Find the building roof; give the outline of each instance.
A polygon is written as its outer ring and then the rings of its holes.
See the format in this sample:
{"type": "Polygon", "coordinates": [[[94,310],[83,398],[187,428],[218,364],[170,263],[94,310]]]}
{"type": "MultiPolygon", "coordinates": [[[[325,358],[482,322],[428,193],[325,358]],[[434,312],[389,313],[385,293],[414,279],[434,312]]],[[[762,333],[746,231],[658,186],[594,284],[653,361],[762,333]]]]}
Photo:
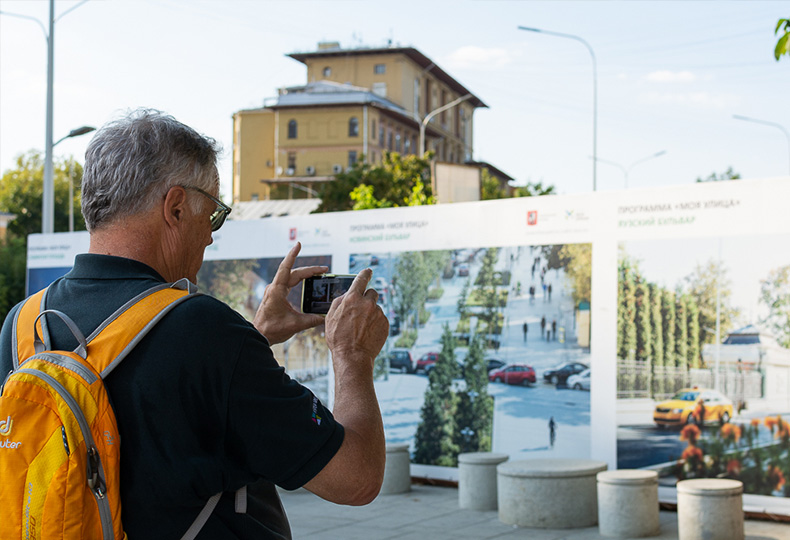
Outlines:
{"type": "Polygon", "coordinates": [[[309,52],[293,53],[286,55],[305,64],[309,59],[328,58],[333,58],[347,56],[359,56],[389,54],[400,54],[405,55],[426,71],[428,71],[460,95],[473,94],[469,101],[475,107],[488,108],[486,104],[465,87],[439,67],[429,58],[416,49],[411,47],[358,48],[352,49],[343,49],[339,47],[323,48],[317,51],[309,52]]]}
{"type": "Polygon", "coordinates": [[[481,169],[485,168],[488,169],[489,173],[495,177],[508,182],[515,180],[515,179],[500,169],[493,165],[487,162],[482,161],[478,161],[468,160],[464,164],[468,165],[475,166],[481,169]]]}
{"type": "MultiPolygon", "coordinates": [[[[378,95],[365,88],[323,80],[302,85],[280,89],[279,96],[265,100],[265,108],[274,109],[321,107],[357,105],[370,105],[398,119],[402,122],[419,128],[419,122],[410,112],[385,98],[378,95]]],[[[438,132],[429,123],[425,133],[430,136],[437,136],[438,132]]]]}
{"type": "Polygon", "coordinates": [[[266,200],[262,201],[244,201],[233,204],[233,211],[230,215],[229,219],[238,220],[248,220],[272,217],[307,215],[314,211],[321,203],[321,199],[311,199],[266,200]]]}

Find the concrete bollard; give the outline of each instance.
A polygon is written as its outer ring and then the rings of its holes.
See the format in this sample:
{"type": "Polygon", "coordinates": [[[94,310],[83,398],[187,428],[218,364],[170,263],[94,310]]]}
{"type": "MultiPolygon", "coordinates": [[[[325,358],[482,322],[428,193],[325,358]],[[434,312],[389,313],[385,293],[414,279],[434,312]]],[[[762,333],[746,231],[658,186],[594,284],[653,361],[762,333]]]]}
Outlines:
{"type": "Polygon", "coordinates": [[[637,538],[655,536],[660,533],[658,490],[658,475],[655,471],[628,469],[598,472],[597,477],[598,511],[599,532],[603,536],[621,538],[637,538]]]}
{"type": "Polygon", "coordinates": [[[497,483],[499,518],[502,523],[524,527],[555,529],[588,527],[596,524],[598,515],[597,504],[596,473],[607,469],[606,462],[588,460],[566,459],[536,459],[502,463],[497,466],[498,479],[497,483]]]}
{"type": "Polygon", "coordinates": [[[382,495],[404,493],[410,491],[411,480],[410,467],[410,458],[408,450],[409,444],[386,444],[386,457],[384,475],[382,486],[380,492],[382,495]]]}
{"type": "Polygon", "coordinates": [[[742,504],[743,483],[739,481],[728,479],[693,479],[677,482],[678,526],[679,540],[703,540],[725,538],[729,540],[744,540],[744,514],[742,504]]]}
{"type": "Polygon", "coordinates": [[[459,469],[459,484],[458,491],[460,508],[482,511],[497,510],[497,465],[508,460],[508,454],[485,452],[476,452],[474,453],[463,453],[458,455],[459,469]]]}

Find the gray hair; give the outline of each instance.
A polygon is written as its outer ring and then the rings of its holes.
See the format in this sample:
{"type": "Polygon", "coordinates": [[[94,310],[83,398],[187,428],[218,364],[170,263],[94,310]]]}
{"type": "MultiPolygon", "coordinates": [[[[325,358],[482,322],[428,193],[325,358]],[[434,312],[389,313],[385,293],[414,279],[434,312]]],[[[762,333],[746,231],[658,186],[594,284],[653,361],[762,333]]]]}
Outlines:
{"type": "MultiPolygon", "coordinates": [[[[215,140],[204,136],[170,116],[152,109],[137,109],[123,118],[103,126],[92,139],[86,151],[81,191],[83,215],[89,232],[121,218],[150,210],[174,185],[193,186],[209,191],[218,187],[217,159],[220,148],[215,140]]],[[[200,211],[201,197],[190,203],[193,210],[200,211]]]]}

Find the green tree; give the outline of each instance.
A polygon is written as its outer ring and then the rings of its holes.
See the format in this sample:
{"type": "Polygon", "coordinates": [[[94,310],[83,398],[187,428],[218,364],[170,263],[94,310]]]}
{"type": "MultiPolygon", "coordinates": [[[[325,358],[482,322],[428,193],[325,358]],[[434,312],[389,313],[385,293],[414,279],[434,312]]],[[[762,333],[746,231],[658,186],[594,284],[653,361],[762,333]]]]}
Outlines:
{"type": "Polygon", "coordinates": [[[26,252],[25,243],[25,238],[10,234],[4,239],[0,239],[0,324],[4,321],[11,308],[24,299],[25,293],[26,252]]]}
{"type": "Polygon", "coordinates": [[[359,160],[347,171],[336,175],[335,180],[324,185],[320,192],[321,204],[315,212],[325,212],[387,207],[411,206],[435,203],[430,181],[430,161],[432,154],[426,154],[425,158],[420,158],[415,155],[403,156],[394,152],[385,152],[381,165],[373,165],[359,160]]]}
{"type": "Polygon", "coordinates": [[[471,340],[464,365],[463,374],[465,385],[465,389],[457,393],[457,411],[454,417],[455,423],[454,430],[455,444],[461,453],[470,452],[486,452],[491,450],[493,415],[493,398],[487,394],[488,382],[484,350],[480,337],[476,335],[471,340]]]}
{"type": "Polygon", "coordinates": [[[558,254],[558,258],[567,262],[565,266],[566,275],[569,279],[572,287],[571,295],[576,306],[583,301],[591,302],[591,259],[592,245],[588,243],[583,244],[569,244],[561,246],[558,254]]]}
{"type": "Polygon", "coordinates": [[[645,362],[650,360],[652,356],[652,340],[651,307],[648,284],[641,280],[636,284],[635,295],[635,305],[636,347],[635,356],[636,360],[645,362]]]}
{"type": "Polygon", "coordinates": [[[241,259],[237,260],[225,260],[207,261],[201,267],[197,276],[198,282],[203,289],[216,298],[227,304],[237,311],[244,311],[244,306],[250,295],[250,287],[247,279],[248,273],[253,272],[259,267],[259,263],[253,259],[241,259]]]}
{"type": "Polygon", "coordinates": [[[786,348],[790,348],[790,264],[770,271],[766,279],[760,281],[761,288],[760,293],[760,300],[768,309],[768,315],[760,320],[774,335],[780,345],[786,348]]]}
{"type": "Polygon", "coordinates": [[[624,258],[620,260],[619,276],[618,321],[618,358],[625,360],[634,360],[637,343],[635,322],[636,316],[636,304],[635,300],[636,282],[636,268],[632,260],[624,258]]]}
{"type": "MultiPolygon", "coordinates": [[[[666,367],[671,367],[675,365],[675,334],[676,304],[674,292],[667,290],[663,290],[661,298],[661,313],[663,330],[664,352],[664,361],[663,365],[666,367]]],[[[666,391],[671,391],[674,389],[666,389],[666,391]]]]}
{"type": "Polygon", "coordinates": [[[775,35],[779,33],[783,25],[784,27],[783,33],[779,38],[776,45],[774,53],[775,55],[775,59],[778,61],[782,55],[786,55],[790,56],[790,19],[779,19],[776,26],[775,35]]]}
{"type": "Polygon", "coordinates": [[[727,270],[723,262],[711,259],[704,265],[698,264],[692,273],[684,278],[688,295],[693,298],[699,310],[699,329],[700,349],[704,343],[714,344],[717,313],[717,302],[719,306],[719,318],[721,335],[725,335],[732,329],[739,314],[739,310],[731,305],[731,283],[727,276],[727,270]]]}
{"type": "Polygon", "coordinates": [[[679,290],[675,295],[675,352],[674,365],[679,368],[687,369],[688,347],[688,297],[679,290]]]}
{"type": "MultiPolygon", "coordinates": [[[[39,151],[30,151],[17,157],[16,168],[5,172],[0,183],[0,211],[15,214],[17,218],[9,224],[8,231],[13,234],[24,238],[29,234],[41,232],[43,179],[44,159],[39,151]]],[[[54,170],[54,232],[69,231],[69,173],[73,174],[74,198],[74,230],[84,230],[85,226],[80,207],[80,187],[83,171],[82,166],[72,158],[56,160],[53,164],[54,170]]]]}
{"type": "Polygon", "coordinates": [[[714,172],[705,178],[699,177],[696,180],[697,183],[710,182],[731,180],[740,179],[741,175],[733,170],[730,166],[725,172],[718,174],[714,172]]]}
{"type": "Polygon", "coordinates": [[[483,168],[480,173],[481,193],[481,200],[487,200],[507,198],[508,196],[507,189],[501,186],[499,179],[492,175],[487,168],[483,168]]]}
{"type": "Polygon", "coordinates": [[[687,304],[688,318],[688,340],[687,361],[690,368],[701,368],[701,354],[699,315],[699,309],[694,299],[690,297],[687,304]]]}
{"type": "Polygon", "coordinates": [[[664,366],[664,338],[662,312],[662,303],[663,291],[657,284],[649,283],[650,311],[650,321],[652,341],[651,340],[652,362],[654,366],[664,366]]]}
{"type": "Polygon", "coordinates": [[[528,181],[526,185],[516,187],[514,193],[514,197],[522,197],[539,196],[556,194],[556,189],[554,185],[546,185],[544,186],[542,181],[534,183],[528,181]]]}
{"type": "Polygon", "coordinates": [[[437,360],[429,374],[429,383],[421,410],[421,418],[415,434],[414,463],[447,466],[455,466],[459,449],[454,442],[454,418],[457,407],[457,397],[452,390],[452,383],[457,371],[455,359],[455,340],[449,327],[446,323],[441,338],[442,349],[437,360]]]}

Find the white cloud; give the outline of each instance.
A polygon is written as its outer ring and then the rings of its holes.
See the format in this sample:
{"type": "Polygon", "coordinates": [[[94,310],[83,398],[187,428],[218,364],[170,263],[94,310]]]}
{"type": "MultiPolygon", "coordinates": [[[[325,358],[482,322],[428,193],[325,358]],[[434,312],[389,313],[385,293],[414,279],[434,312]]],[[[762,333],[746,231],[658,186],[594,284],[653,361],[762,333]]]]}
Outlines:
{"type": "Polygon", "coordinates": [[[510,64],[513,60],[513,53],[503,48],[486,48],[474,46],[464,46],[452,52],[447,58],[447,64],[449,68],[475,68],[479,69],[488,68],[499,68],[510,64]]]}
{"type": "Polygon", "coordinates": [[[674,72],[667,70],[660,70],[648,74],[645,78],[649,81],[663,83],[685,83],[694,82],[697,78],[694,73],[687,71],[682,71],[674,72]]]}
{"type": "Polygon", "coordinates": [[[729,94],[713,94],[709,92],[702,91],[698,92],[668,92],[649,92],[641,95],[641,100],[649,104],[662,104],[677,105],[693,107],[723,109],[737,105],[739,101],[736,96],[729,94]]]}

